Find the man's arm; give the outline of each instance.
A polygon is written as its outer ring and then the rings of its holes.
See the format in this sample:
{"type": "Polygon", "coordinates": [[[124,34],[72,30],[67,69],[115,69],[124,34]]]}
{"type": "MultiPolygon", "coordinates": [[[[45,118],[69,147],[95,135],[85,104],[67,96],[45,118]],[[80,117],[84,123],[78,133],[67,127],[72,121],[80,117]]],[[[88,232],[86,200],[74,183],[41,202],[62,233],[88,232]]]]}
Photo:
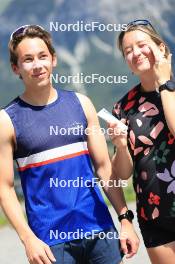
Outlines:
{"type": "MultiPolygon", "coordinates": [[[[93,131],[94,126],[97,132],[93,133],[89,133],[88,138],[88,149],[93,162],[96,173],[100,179],[104,180],[107,183],[110,179],[111,183],[116,181],[116,175],[112,171],[110,159],[108,153],[107,147],[104,135],[100,131],[100,127],[95,108],[89,99],[83,95],[77,94],[84,110],[88,123],[88,127],[89,131],[93,131]]],[[[126,204],[122,188],[113,186],[111,187],[105,186],[104,191],[117,213],[119,215],[124,213],[128,210],[126,204]]],[[[132,252],[127,256],[131,256],[130,257],[136,253],[138,246],[138,239],[133,230],[131,223],[127,220],[123,220],[122,223],[123,226],[127,226],[128,227],[123,229],[127,229],[127,233],[130,233],[132,246],[132,252]]],[[[122,248],[127,255],[128,252],[126,244],[126,241],[122,240],[122,248]]]]}
{"type": "Polygon", "coordinates": [[[14,187],[14,180],[13,157],[13,151],[15,139],[14,134],[14,130],[13,126],[9,117],[3,109],[0,112],[0,204],[4,212],[11,223],[15,229],[24,245],[25,245],[27,256],[31,264],[38,264],[40,263],[51,264],[51,261],[54,261],[54,257],[51,252],[49,247],[36,237],[28,225],[26,221],[20,204],[17,198],[14,187]],[[43,262],[40,262],[42,258],[43,262]]]}
{"type": "Polygon", "coordinates": [[[112,158],[112,166],[113,172],[116,176],[119,179],[126,180],[130,178],[132,174],[133,170],[133,164],[131,156],[127,147],[125,148],[117,148],[117,150],[114,154],[112,158]]]}

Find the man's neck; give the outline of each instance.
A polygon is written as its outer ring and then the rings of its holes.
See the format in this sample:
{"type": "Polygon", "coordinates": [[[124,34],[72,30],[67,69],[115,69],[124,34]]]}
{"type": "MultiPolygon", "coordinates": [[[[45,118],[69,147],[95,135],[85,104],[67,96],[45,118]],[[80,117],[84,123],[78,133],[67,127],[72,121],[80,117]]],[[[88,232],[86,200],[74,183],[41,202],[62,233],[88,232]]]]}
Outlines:
{"type": "Polygon", "coordinates": [[[56,89],[55,89],[51,86],[49,87],[38,87],[34,89],[28,88],[26,88],[24,92],[20,97],[21,99],[30,104],[36,106],[41,106],[49,104],[53,102],[57,99],[57,93],[56,89]]]}

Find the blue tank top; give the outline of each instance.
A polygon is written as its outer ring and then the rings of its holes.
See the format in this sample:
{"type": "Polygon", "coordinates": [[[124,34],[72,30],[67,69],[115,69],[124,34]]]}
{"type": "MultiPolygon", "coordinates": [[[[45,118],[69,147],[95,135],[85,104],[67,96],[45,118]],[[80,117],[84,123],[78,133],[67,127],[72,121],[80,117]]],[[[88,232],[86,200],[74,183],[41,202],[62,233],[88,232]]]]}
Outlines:
{"type": "Polygon", "coordinates": [[[87,137],[85,131],[87,125],[87,121],[84,112],[77,96],[73,91],[60,90],[57,90],[58,96],[57,100],[45,106],[33,106],[25,102],[18,97],[7,106],[4,109],[10,117],[14,127],[16,136],[17,147],[14,153],[14,158],[17,163],[22,185],[23,192],[25,197],[25,205],[29,225],[38,238],[39,238],[50,246],[55,244],[73,240],[78,238],[82,238],[89,233],[98,232],[110,228],[113,224],[111,217],[103,199],[94,177],[87,145],[87,137]]]}

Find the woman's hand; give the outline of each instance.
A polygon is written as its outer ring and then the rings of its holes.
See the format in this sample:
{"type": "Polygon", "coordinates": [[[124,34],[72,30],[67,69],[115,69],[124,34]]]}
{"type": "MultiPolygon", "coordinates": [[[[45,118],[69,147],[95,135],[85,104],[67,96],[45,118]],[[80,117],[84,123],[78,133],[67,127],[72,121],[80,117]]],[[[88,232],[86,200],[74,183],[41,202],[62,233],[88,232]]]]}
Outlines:
{"type": "Polygon", "coordinates": [[[149,46],[149,47],[153,53],[155,61],[153,68],[156,78],[158,87],[163,84],[167,82],[166,81],[170,80],[171,74],[171,60],[172,54],[169,54],[167,58],[163,55],[162,54],[157,48],[152,45],[149,46]]]}
{"type": "Polygon", "coordinates": [[[123,252],[126,256],[126,258],[130,258],[136,254],[138,250],[140,242],[140,241],[136,233],[132,223],[125,219],[124,218],[121,222],[121,227],[120,238],[121,248],[123,252]]]}
{"type": "Polygon", "coordinates": [[[127,130],[124,130],[119,127],[119,125],[115,124],[110,124],[112,123],[108,124],[108,128],[110,133],[109,132],[109,136],[113,144],[118,148],[128,147],[127,146],[127,130]]]}

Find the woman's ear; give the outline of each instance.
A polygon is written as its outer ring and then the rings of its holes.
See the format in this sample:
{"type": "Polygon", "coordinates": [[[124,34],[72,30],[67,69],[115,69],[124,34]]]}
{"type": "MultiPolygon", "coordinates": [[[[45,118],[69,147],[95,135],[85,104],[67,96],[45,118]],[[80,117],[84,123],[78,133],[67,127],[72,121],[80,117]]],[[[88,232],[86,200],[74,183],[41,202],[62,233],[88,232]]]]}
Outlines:
{"type": "Polygon", "coordinates": [[[159,45],[159,49],[162,54],[163,58],[165,56],[166,48],[165,50],[165,45],[166,44],[162,43],[159,45]]]}

